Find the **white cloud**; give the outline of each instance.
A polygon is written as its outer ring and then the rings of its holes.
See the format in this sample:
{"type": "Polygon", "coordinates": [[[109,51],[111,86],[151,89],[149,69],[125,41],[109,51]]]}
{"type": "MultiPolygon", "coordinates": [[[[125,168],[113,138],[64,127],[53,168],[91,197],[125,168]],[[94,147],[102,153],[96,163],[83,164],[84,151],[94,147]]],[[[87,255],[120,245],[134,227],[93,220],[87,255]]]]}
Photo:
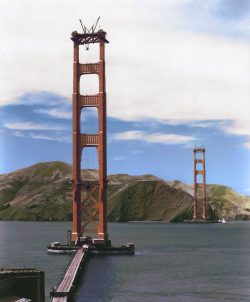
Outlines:
{"type": "Polygon", "coordinates": [[[227,123],[224,121],[218,121],[214,120],[216,121],[202,121],[194,122],[190,122],[190,126],[193,127],[208,128],[221,127],[225,125],[227,123]]]}
{"type": "Polygon", "coordinates": [[[37,113],[39,113],[48,115],[55,118],[64,119],[71,119],[72,117],[72,113],[68,111],[64,111],[57,109],[39,109],[34,111],[37,113]]]}
{"type": "Polygon", "coordinates": [[[58,136],[55,137],[47,135],[40,134],[34,133],[30,133],[30,135],[29,136],[34,139],[45,140],[51,141],[55,141],[61,143],[71,143],[71,137],[67,137],[63,136],[62,137],[58,136]]]}
{"type": "MultiPolygon", "coordinates": [[[[160,121],[173,120],[210,120],[233,119],[245,117],[250,114],[249,101],[250,91],[249,86],[250,72],[246,66],[250,64],[249,45],[240,45],[216,38],[194,34],[167,33],[156,33],[156,42],[151,46],[146,46],[147,35],[144,33],[144,44],[148,54],[138,53],[138,62],[132,62],[133,55],[131,51],[131,60],[122,68],[123,72],[118,79],[113,79],[117,85],[122,82],[125,91],[114,89],[109,94],[114,97],[110,99],[109,115],[127,120],[138,120],[148,118],[160,121]],[[164,51],[164,57],[157,55],[164,51]],[[130,65],[134,65],[134,69],[130,70],[130,65]],[[120,101],[113,103],[112,99],[120,101]]],[[[119,73],[115,65],[113,74],[119,73]]],[[[155,35],[152,33],[152,40],[155,35]]]]}
{"type": "Polygon", "coordinates": [[[28,138],[42,140],[52,141],[62,143],[72,143],[72,137],[70,136],[68,136],[57,131],[55,135],[46,134],[37,132],[31,132],[28,130],[43,130],[45,129],[40,129],[36,128],[38,129],[24,129],[16,130],[10,129],[13,130],[12,135],[17,137],[24,138],[28,138]]]}
{"type": "Polygon", "coordinates": [[[147,135],[145,138],[145,141],[152,143],[156,143],[173,144],[183,144],[191,142],[196,140],[196,138],[192,136],[181,135],[171,134],[158,133],[154,133],[154,134],[147,135]]]}
{"type": "Polygon", "coordinates": [[[195,142],[198,138],[191,136],[173,134],[159,133],[148,133],[141,131],[126,131],[124,132],[116,133],[111,135],[111,139],[116,140],[132,140],[143,141],[149,143],[173,144],[186,144],[191,142],[195,142]]]}
{"type": "Polygon", "coordinates": [[[62,126],[53,125],[45,124],[38,124],[31,122],[9,122],[11,123],[6,123],[5,122],[4,127],[11,130],[44,130],[51,131],[62,130],[65,128],[62,126]]]}
{"type": "Polygon", "coordinates": [[[37,134],[33,133],[30,133],[30,137],[34,139],[47,140],[54,141],[54,138],[46,135],[37,134]]]}
{"type": "MultiPolygon", "coordinates": [[[[223,38],[223,30],[228,32],[228,24],[220,20],[215,24],[211,17],[211,8],[215,9],[216,1],[211,1],[201,4],[201,13],[194,22],[189,7],[197,2],[189,0],[149,1],[94,1],[84,2],[77,0],[72,2],[55,0],[35,1],[23,0],[18,2],[10,0],[2,2],[0,14],[0,42],[2,46],[0,50],[0,76],[1,106],[16,101],[16,97],[26,92],[49,91],[71,98],[72,90],[72,64],[73,44],[70,40],[70,32],[76,29],[80,30],[77,17],[81,17],[88,27],[96,21],[96,10],[102,17],[101,24],[108,33],[108,38],[111,43],[106,46],[108,109],[109,116],[130,121],[150,119],[161,122],[170,122],[178,124],[179,121],[230,120],[233,126],[221,128],[229,133],[240,135],[247,133],[250,110],[249,100],[250,92],[249,82],[250,78],[250,43],[236,39],[223,38]],[[205,21],[207,27],[215,25],[213,32],[220,31],[220,36],[198,32],[205,21]],[[75,11],[79,12],[83,9],[88,13],[84,16],[77,16],[75,11]]],[[[247,31],[250,23],[245,20],[237,23],[230,22],[230,28],[243,32],[247,31]]],[[[68,113],[52,111],[46,112],[54,117],[63,116],[69,118],[68,113]]]]}
{"type": "Polygon", "coordinates": [[[221,127],[223,131],[224,130],[227,133],[235,135],[248,136],[250,137],[250,120],[244,119],[240,120],[236,120],[226,124],[221,127]]]}
{"type": "Polygon", "coordinates": [[[142,137],[143,136],[143,132],[141,131],[124,131],[126,132],[121,132],[113,134],[110,135],[111,139],[118,140],[134,140],[142,137]]]}

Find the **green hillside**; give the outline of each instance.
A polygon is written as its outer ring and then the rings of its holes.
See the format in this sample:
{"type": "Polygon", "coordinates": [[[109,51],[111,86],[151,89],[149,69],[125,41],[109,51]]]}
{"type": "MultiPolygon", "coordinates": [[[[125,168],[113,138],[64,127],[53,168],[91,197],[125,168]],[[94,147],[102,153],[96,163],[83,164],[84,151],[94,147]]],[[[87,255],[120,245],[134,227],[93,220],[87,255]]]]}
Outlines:
{"type": "MultiPolygon", "coordinates": [[[[51,162],[47,163],[41,163],[4,175],[0,175],[0,219],[5,220],[71,220],[72,216],[71,201],[72,203],[71,165],[61,162],[51,162]]],[[[145,220],[156,221],[179,221],[192,218],[192,186],[183,183],[179,181],[165,181],[152,175],[132,176],[125,174],[118,174],[108,176],[108,217],[109,221],[141,221],[145,220]]],[[[207,208],[207,217],[211,220],[221,217],[248,219],[250,204],[250,198],[239,194],[228,187],[216,185],[208,185],[207,192],[208,199],[207,208]]],[[[82,179],[89,180],[98,180],[98,174],[96,170],[84,170],[82,173],[82,179]]]]}

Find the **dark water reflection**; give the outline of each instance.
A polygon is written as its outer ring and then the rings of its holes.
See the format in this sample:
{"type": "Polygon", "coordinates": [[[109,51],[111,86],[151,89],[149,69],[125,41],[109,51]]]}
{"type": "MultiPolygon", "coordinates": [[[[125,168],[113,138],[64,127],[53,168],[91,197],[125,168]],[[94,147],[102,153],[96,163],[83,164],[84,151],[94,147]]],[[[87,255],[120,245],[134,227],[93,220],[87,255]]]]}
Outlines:
{"type": "MultiPolygon", "coordinates": [[[[110,236],[114,243],[121,244],[133,241],[136,246],[136,256],[119,256],[93,257],[87,264],[83,274],[81,283],[76,295],[76,301],[106,302],[110,301],[115,302],[165,302],[246,301],[250,301],[250,223],[232,223],[225,225],[217,224],[197,225],[149,223],[109,224],[110,236]]],[[[46,246],[49,241],[66,241],[66,233],[72,224],[63,222],[0,222],[0,267],[35,267],[44,270],[46,274],[46,292],[60,280],[70,259],[67,255],[54,256],[46,254],[46,246]]]]}
{"type": "Polygon", "coordinates": [[[96,257],[91,260],[85,272],[83,281],[77,292],[76,301],[113,302],[147,302],[156,301],[161,302],[165,301],[174,302],[231,301],[250,301],[250,291],[249,287],[250,277],[250,223],[235,223],[224,225],[218,224],[202,225],[138,223],[122,225],[112,225],[112,238],[116,241],[121,241],[123,237],[125,242],[130,240],[136,242],[136,257],[96,257]]]}
{"type": "Polygon", "coordinates": [[[29,268],[37,268],[45,271],[46,294],[48,299],[50,289],[57,284],[58,280],[62,278],[63,273],[72,257],[68,255],[61,255],[59,256],[47,254],[46,245],[53,241],[57,241],[66,242],[66,231],[71,225],[70,223],[60,222],[20,222],[16,221],[10,222],[6,222],[0,221],[0,267],[20,268],[24,267],[29,268]]]}

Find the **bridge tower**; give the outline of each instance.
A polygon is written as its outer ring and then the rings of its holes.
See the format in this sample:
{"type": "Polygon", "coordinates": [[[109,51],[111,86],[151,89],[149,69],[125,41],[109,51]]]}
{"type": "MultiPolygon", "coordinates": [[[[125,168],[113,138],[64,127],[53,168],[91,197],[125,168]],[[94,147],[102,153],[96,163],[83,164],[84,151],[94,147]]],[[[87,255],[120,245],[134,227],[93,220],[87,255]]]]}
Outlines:
{"type": "Polygon", "coordinates": [[[71,240],[74,241],[78,239],[82,236],[86,226],[90,223],[97,226],[98,239],[105,242],[108,241],[107,223],[106,200],[107,177],[106,144],[106,98],[105,75],[105,43],[109,43],[106,39],[106,33],[102,30],[95,31],[96,26],[92,26],[89,31],[84,25],[83,34],[76,31],[72,32],[71,39],[74,43],[73,81],[72,109],[73,131],[73,167],[72,176],[73,198],[73,222],[71,240]],[[97,148],[99,172],[99,180],[95,183],[81,180],[81,158],[84,157],[84,149],[90,147],[97,148]],[[98,133],[91,134],[81,133],[81,111],[88,107],[93,107],[97,108],[98,114],[98,133]],[[80,76],[90,74],[97,74],[99,79],[99,93],[94,95],[80,95],[80,76]],[[79,48],[84,44],[87,48],[91,43],[95,43],[99,44],[99,62],[88,64],[81,64],[79,61],[79,48]],[[85,191],[85,200],[82,199],[82,191],[85,191]],[[87,206],[91,201],[91,207],[87,206]]]}
{"type": "Polygon", "coordinates": [[[206,202],[206,180],[205,159],[205,148],[201,147],[197,147],[193,149],[194,155],[194,207],[193,218],[194,220],[198,219],[202,219],[205,220],[206,218],[206,212],[205,208],[206,202]],[[200,183],[197,179],[197,175],[202,175],[202,180],[200,183]],[[201,193],[202,194],[198,194],[198,189],[201,189],[201,193]],[[200,196],[201,195],[201,202],[200,200],[200,196]]]}

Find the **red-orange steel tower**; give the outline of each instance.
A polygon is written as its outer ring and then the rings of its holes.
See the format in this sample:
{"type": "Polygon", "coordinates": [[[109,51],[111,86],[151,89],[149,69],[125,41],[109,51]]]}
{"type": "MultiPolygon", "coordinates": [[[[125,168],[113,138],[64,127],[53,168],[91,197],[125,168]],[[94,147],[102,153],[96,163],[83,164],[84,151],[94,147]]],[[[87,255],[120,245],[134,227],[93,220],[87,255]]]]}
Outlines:
{"type": "Polygon", "coordinates": [[[206,198],[206,180],[205,159],[205,148],[201,147],[197,147],[193,149],[194,155],[194,206],[193,219],[206,219],[206,212],[205,208],[206,198]],[[202,208],[200,212],[200,203],[197,192],[200,187],[202,191],[202,199],[201,204],[202,202],[202,208]],[[197,182],[197,175],[202,175],[202,182],[197,182]],[[198,169],[197,164],[198,164],[202,165],[200,169],[198,169]]]}
{"type": "Polygon", "coordinates": [[[109,43],[106,39],[106,33],[102,30],[95,31],[92,26],[91,30],[84,29],[84,33],[80,34],[75,31],[72,34],[71,39],[74,43],[73,83],[73,94],[72,98],[73,114],[73,170],[72,174],[73,196],[73,215],[72,240],[80,239],[85,228],[89,222],[93,222],[96,215],[99,211],[99,222],[97,228],[98,234],[98,238],[105,241],[108,240],[107,225],[106,200],[107,172],[106,153],[106,102],[105,79],[105,43],[109,43]],[[98,188],[98,196],[97,201],[94,196],[95,187],[87,194],[88,198],[92,200],[95,210],[88,214],[89,218],[82,224],[82,215],[85,210],[85,205],[81,197],[82,187],[89,187],[81,178],[81,158],[83,150],[87,147],[93,147],[97,148],[98,155],[99,175],[99,180],[97,184],[98,188]],[[81,111],[88,107],[95,107],[98,111],[98,133],[94,134],[87,134],[81,133],[80,125],[81,111]],[[99,62],[88,64],[81,64],[79,61],[79,45],[89,45],[91,43],[99,43],[99,62]],[[99,93],[95,95],[80,95],[80,76],[90,74],[97,74],[99,78],[99,93]]]}

